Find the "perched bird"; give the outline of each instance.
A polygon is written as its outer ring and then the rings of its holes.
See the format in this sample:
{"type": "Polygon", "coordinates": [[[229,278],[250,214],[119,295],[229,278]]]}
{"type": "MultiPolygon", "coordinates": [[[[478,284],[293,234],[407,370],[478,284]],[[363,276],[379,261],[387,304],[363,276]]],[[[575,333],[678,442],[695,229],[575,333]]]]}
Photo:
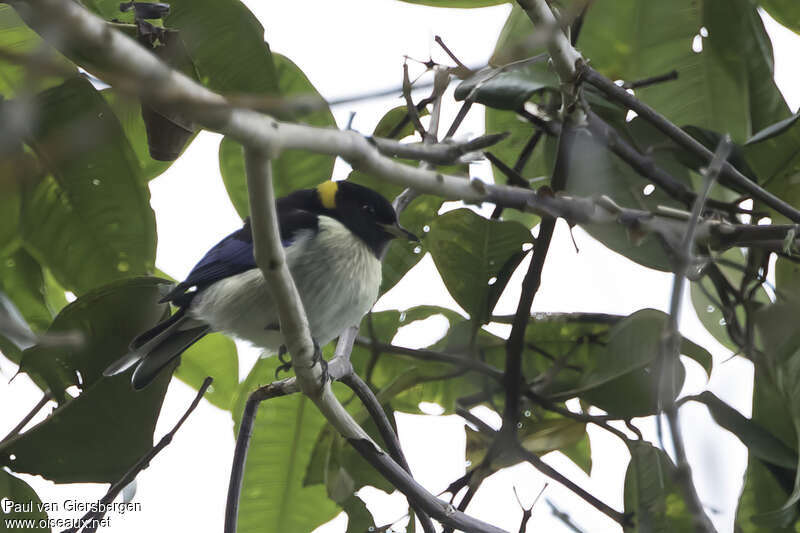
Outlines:
{"type": "MultiPolygon", "coordinates": [[[[319,345],[327,344],[348,327],[356,325],[377,299],[381,278],[381,256],[394,237],[414,240],[418,238],[400,226],[395,211],[389,202],[373,190],[353,183],[328,181],[314,189],[300,190],[276,201],[280,234],[288,265],[307,313],[311,334],[319,345]]],[[[251,226],[248,218],[243,227],[220,241],[197,264],[183,282],[177,284],[161,301],[170,302],[179,308],[170,317],[134,338],[128,353],[105,370],[104,375],[114,375],[136,365],[132,378],[133,388],[140,389],[150,383],[165,366],[209,332],[219,331],[250,342],[270,352],[276,353],[283,342],[279,329],[277,311],[265,281],[254,260],[251,226]]]]}

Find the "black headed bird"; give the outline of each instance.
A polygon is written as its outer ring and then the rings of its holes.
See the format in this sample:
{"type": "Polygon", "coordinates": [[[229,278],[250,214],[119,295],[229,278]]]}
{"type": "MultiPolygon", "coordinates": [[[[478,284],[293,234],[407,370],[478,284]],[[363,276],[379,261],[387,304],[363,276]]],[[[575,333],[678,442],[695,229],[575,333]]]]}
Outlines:
{"type": "MultiPolygon", "coordinates": [[[[381,278],[381,258],[390,241],[396,237],[413,240],[418,239],[399,225],[395,211],[386,199],[371,189],[353,183],[328,181],[314,189],[300,190],[276,201],[280,234],[288,265],[307,313],[311,334],[319,346],[328,343],[348,327],[356,325],[377,299],[381,278]]],[[[168,318],[134,339],[127,354],[106,369],[105,375],[114,375],[136,365],[132,378],[133,388],[140,389],[150,383],[165,366],[209,332],[219,331],[247,341],[275,354],[283,342],[278,326],[278,314],[267,285],[254,260],[251,226],[248,219],[242,228],[229,235],[208,251],[183,282],[176,285],[161,301],[171,303],[179,309],[168,318]]]]}

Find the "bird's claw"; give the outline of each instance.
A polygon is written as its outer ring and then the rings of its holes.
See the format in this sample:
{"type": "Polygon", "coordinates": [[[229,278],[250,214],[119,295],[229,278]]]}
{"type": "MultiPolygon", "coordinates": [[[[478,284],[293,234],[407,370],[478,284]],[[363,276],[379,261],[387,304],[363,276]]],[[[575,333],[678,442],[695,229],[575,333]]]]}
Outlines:
{"type": "Polygon", "coordinates": [[[319,363],[322,369],[322,373],[320,379],[323,386],[330,380],[330,376],[328,372],[328,363],[325,359],[322,354],[321,349],[317,342],[314,339],[314,354],[312,360],[312,367],[318,363],[319,363]]]}
{"type": "Polygon", "coordinates": [[[279,380],[279,374],[282,372],[286,372],[290,370],[292,366],[291,360],[287,360],[284,358],[288,351],[285,345],[280,345],[278,353],[278,358],[281,363],[275,370],[275,378],[279,380]]]}

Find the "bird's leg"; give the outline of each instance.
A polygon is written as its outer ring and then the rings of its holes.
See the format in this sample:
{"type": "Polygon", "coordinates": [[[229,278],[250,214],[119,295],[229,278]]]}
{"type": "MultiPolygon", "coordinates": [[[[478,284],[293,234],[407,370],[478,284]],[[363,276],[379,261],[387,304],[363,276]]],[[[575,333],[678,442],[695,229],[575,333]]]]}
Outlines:
{"type": "Polygon", "coordinates": [[[318,343],[314,339],[314,354],[312,360],[312,369],[315,364],[319,363],[322,369],[321,382],[323,386],[329,379],[330,381],[330,376],[328,372],[328,363],[323,356],[321,349],[318,343]]]}
{"type": "Polygon", "coordinates": [[[285,345],[280,345],[278,353],[278,359],[282,364],[277,367],[275,373],[275,378],[279,380],[278,376],[280,372],[285,372],[291,369],[292,364],[291,360],[284,359],[284,357],[288,351],[285,345]]]}

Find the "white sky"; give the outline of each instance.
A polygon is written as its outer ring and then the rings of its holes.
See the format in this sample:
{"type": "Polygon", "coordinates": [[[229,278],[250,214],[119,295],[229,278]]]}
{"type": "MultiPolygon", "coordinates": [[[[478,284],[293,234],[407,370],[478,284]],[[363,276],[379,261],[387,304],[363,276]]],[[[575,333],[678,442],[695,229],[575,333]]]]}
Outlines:
{"type": "MultiPolygon", "coordinates": [[[[390,0],[269,2],[245,1],[266,28],[266,38],[274,51],[290,56],[326,98],[332,99],[400,85],[404,55],[446,61],[432,39],[438,34],[467,65],[485,64],[509,10],[509,5],[477,10],[448,10],[427,8],[390,0]]],[[[112,516],[109,531],[120,533],[150,530],[156,522],[160,531],[221,531],[233,442],[231,415],[203,402],[171,443],[139,477],[136,501],[142,502],[143,512],[112,516]]],[[[156,212],[159,234],[157,266],[178,279],[185,275],[205,250],[240,224],[222,184],[217,166],[218,135],[203,133],[169,171],[151,183],[152,205],[156,212]]],[[[544,270],[542,287],[534,303],[534,311],[589,311],[627,314],[644,307],[667,310],[671,277],[666,274],[645,269],[608,250],[577,229],[574,234],[581,253],[576,254],[564,224],[560,223],[544,270]]],[[[682,410],[684,430],[699,492],[721,533],[732,532],[733,515],[744,469],[745,451],[734,437],[714,425],[703,408],[688,406],[682,410]]],[[[400,438],[416,478],[431,491],[437,493],[465,472],[463,422],[457,417],[398,415],[400,438]]],[[[543,477],[526,464],[504,470],[485,482],[468,509],[471,514],[511,531],[517,531],[522,513],[511,491],[514,486],[528,505],[543,485],[543,477]]],[[[594,463],[591,478],[555,452],[546,460],[587,490],[621,511],[624,474],[628,456],[622,443],[590,426],[594,463]]],[[[687,299],[680,328],[684,334],[713,351],[716,369],[707,387],[747,416],[751,411],[752,366],[739,358],[723,363],[730,355],[703,330],[687,299]]],[[[455,306],[428,257],[377,304],[377,309],[404,308],[425,303],[455,306]]],[[[22,375],[6,386],[5,382],[17,369],[1,358],[0,428],[11,428],[39,400],[40,392],[22,375]]],[[[766,19],[775,48],[777,80],[793,111],[800,105],[800,82],[794,66],[800,38],[766,19]]],[[[553,482],[545,493],[588,532],[619,531],[614,523],[553,482]]],[[[397,98],[383,98],[333,109],[340,127],[346,124],[350,111],[357,111],[353,127],[368,134],[386,110],[401,103],[397,98]]],[[[107,488],[100,485],[57,485],[25,475],[44,501],[60,502],[67,498],[98,500],[107,488]]],[[[170,385],[155,438],[169,430],[194,397],[194,391],[176,380],[170,385]]],[[[362,495],[380,525],[404,515],[405,498],[364,488],[362,495]]],[[[412,331],[402,331],[395,342],[420,347],[441,334],[442,325],[434,320],[412,331]]],[[[530,530],[567,531],[542,500],[535,508],[530,530]]],[[[513,313],[521,277],[518,273],[498,305],[499,313],[513,313]]],[[[701,391],[706,385],[700,367],[689,361],[685,392],[701,391]]],[[[481,134],[483,127],[482,110],[476,105],[459,133],[481,134]]],[[[346,519],[342,514],[317,532],[344,532],[346,519]]],[[[244,376],[257,353],[244,347],[239,353],[244,376]]],[[[442,123],[448,125],[458,106],[446,105],[442,123]]],[[[489,177],[487,164],[473,165],[473,175],[489,177]]],[[[649,439],[655,434],[650,420],[638,424],[649,439]]],[[[345,177],[347,165],[337,164],[335,177],[345,177]]],[[[486,410],[475,411],[484,418],[486,410]]]]}

